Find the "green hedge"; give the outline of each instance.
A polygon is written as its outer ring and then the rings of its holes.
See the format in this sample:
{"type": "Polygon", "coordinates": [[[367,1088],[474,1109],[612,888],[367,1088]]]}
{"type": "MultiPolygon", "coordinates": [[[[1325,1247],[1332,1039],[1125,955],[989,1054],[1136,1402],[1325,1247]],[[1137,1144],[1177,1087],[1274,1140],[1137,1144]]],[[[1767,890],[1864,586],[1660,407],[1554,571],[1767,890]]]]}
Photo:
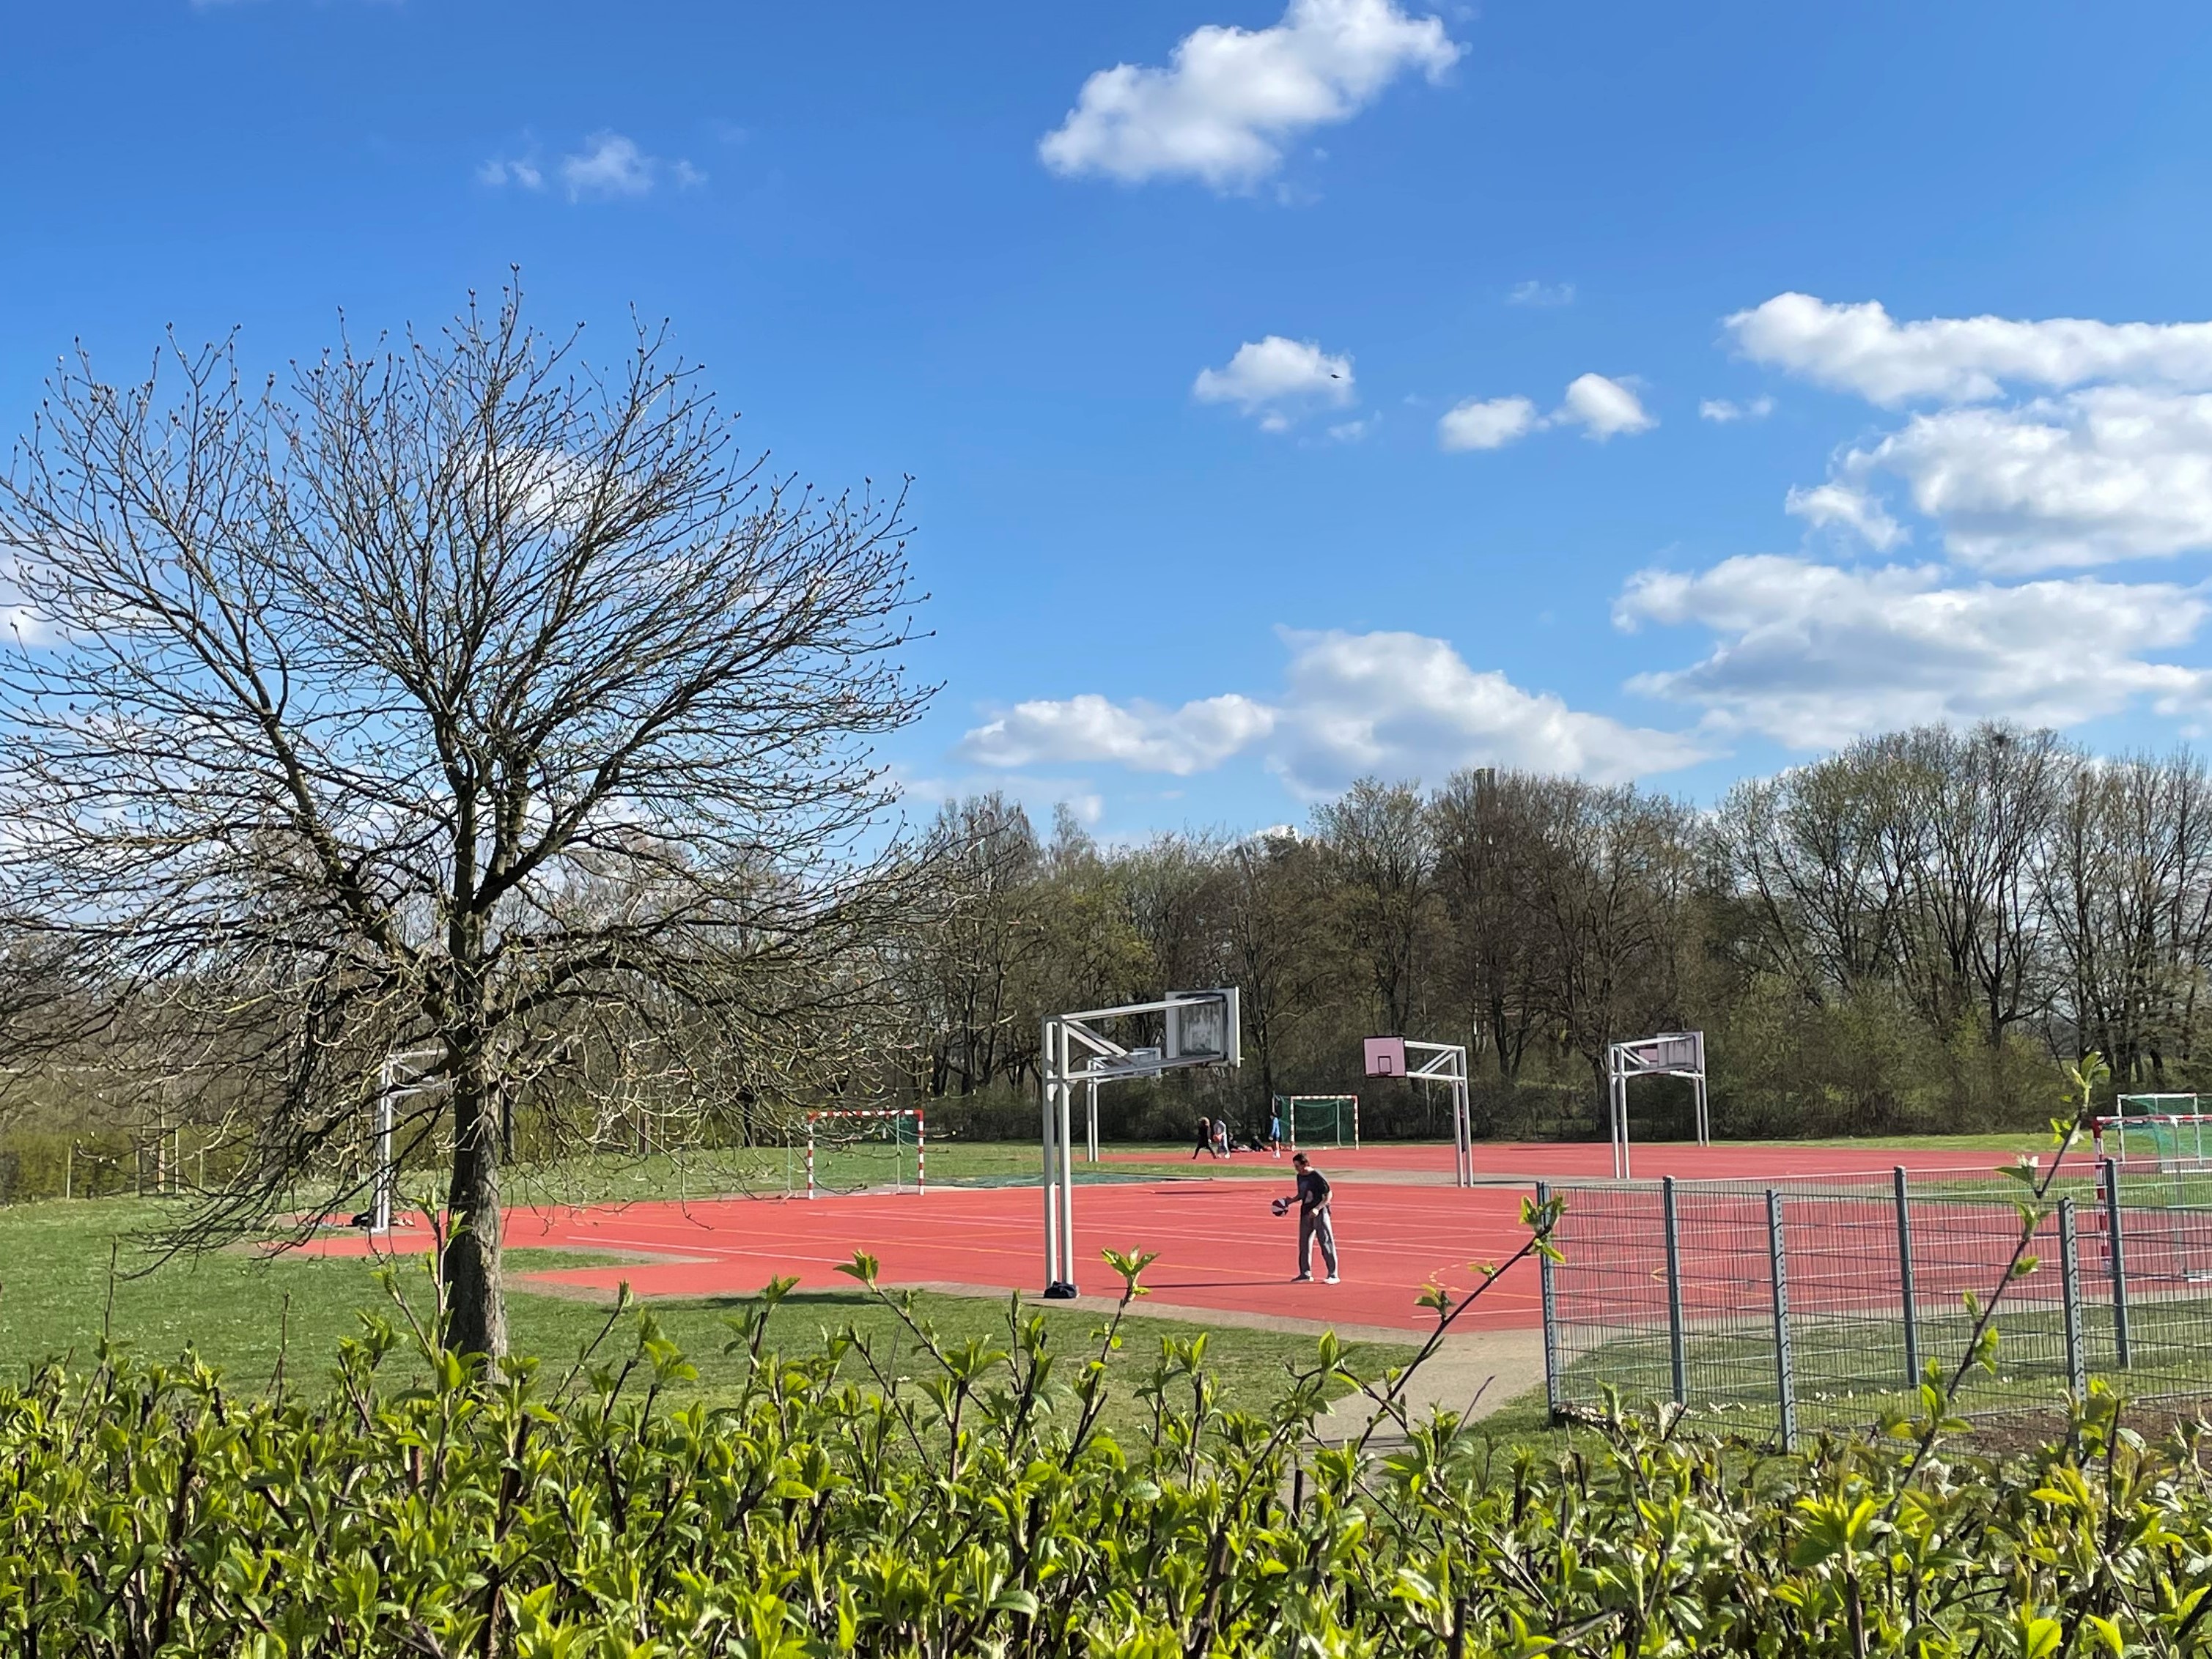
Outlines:
{"type": "Polygon", "coordinates": [[[659,1397],[688,1367],[645,1318],[626,1356],[587,1358],[565,1376],[522,1363],[486,1377],[402,1321],[368,1325],[315,1388],[249,1398],[192,1363],[163,1368],[112,1354],[82,1376],[50,1367],[0,1397],[0,1641],[21,1654],[544,1656],[925,1654],[2032,1655],[2208,1652],[2212,1500],[2191,1444],[2146,1445],[2099,1395],[2052,1447],[2002,1468],[1945,1451],[1929,1423],[1780,1459],[1635,1420],[1556,1454],[1500,1450],[1450,1416],[1402,1426],[1384,1412],[1367,1448],[1316,1445],[1306,1425],[1340,1377],[1328,1340],[1267,1413],[1224,1412],[1208,1376],[1204,1336],[1168,1340],[1140,1392],[1149,1428],[1118,1440],[1099,1429],[1110,1326],[1085,1352],[1054,1352],[1036,1316],[1012,1309],[1004,1340],[945,1345],[910,1316],[896,1346],[850,1334],[805,1362],[775,1356],[777,1288],[732,1327],[749,1379],[734,1405],[671,1409],[659,1397]]]}

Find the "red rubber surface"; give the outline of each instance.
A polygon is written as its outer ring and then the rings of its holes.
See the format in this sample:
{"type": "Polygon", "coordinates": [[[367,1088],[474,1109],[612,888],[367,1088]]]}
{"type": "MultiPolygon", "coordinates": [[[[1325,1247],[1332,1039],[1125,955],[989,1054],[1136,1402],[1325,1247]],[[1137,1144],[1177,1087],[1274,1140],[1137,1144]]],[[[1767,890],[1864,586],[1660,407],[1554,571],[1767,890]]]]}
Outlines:
{"type": "MultiPolygon", "coordinates": [[[[1338,1185],[1334,1207],[1344,1282],[1294,1284],[1297,1220],[1271,1216],[1267,1201],[1285,1188],[1241,1179],[1079,1187],[1075,1200],[1079,1286],[1085,1293],[1118,1294],[1119,1282],[1098,1255],[1104,1248],[1160,1252],[1144,1279],[1155,1303],[1418,1330],[1428,1322],[1415,1299],[1431,1274],[1464,1290],[1477,1281],[1470,1262],[1505,1258],[1524,1241],[1516,1190],[1338,1185]]],[[[690,1297],[751,1293],[776,1274],[795,1275],[806,1288],[852,1287],[834,1268],[863,1249],[878,1258],[882,1283],[893,1285],[944,1284],[1034,1291],[1042,1288],[1042,1194],[1038,1188],[935,1188],[924,1196],[875,1194],[815,1200],[728,1199],[687,1206],[644,1202],[616,1208],[514,1211],[507,1216],[508,1242],[586,1250],[649,1252],[678,1259],[528,1274],[529,1279],[611,1289],[626,1279],[639,1296],[690,1297]]],[[[1516,1269],[1463,1323],[1527,1328],[1539,1322],[1534,1273],[1516,1269]]],[[[335,1234],[311,1248],[343,1255],[368,1253],[366,1237],[335,1234]]]]}
{"type": "MultiPolygon", "coordinates": [[[[1120,1285],[1098,1255],[1104,1248],[1159,1252],[1144,1279],[1158,1304],[1419,1331],[1431,1321],[1416,1300],[1431,1279],[1463,1291],[1479,1281],[1472,1263],[1504,1260],[1527,1239],[1518,1217],[1525,1188],[1458,1188],[1361,1182],[1360,1170],[1450,1169],[1449,1146],[1389,1145],[1312,1156],[1335,1180],[1334,1215],[1344,1282],[1295,1284],[1296,1218],[1271,1216],[1268,1200],[1289,1189],[1285,1159],[1283,1184],[1245,1177],[1078,1187],[1075,1203],[1079,1287],[1087,1293],[1115,1294],[1120,1285]]],[[[862,1249],[879,1259],[882,1282],[893,1285],[941,1284],[1038,1291],[1042,1282],[1042,1193],[1033,1188],[935,1188],[924,1196],[877,1194],[806,1200],[746,1199],[510,1212],[509,1242],[584,1250],[648,1253],[655,1260],[526,1275],[532,1279],[610,1289],[626,1280],[639,1296],[690,1297],[749,1294],[778,1274],[795,1275],[809,1289],[850,1286],[834,1269],[862,1249]]],[[[1653,1147],[1638,1159],[1638,1176],[1754,1176],[1885,1170],[1900,1159],[1877,1148],[1653,1147]]],[[[1607,1147],[1555,1145],[1525,1148],[1479,1146],[1478,1166],[1533,1176],[1609,1173],[1607,1147]]],[[[1539,1322],[1537,1275],[1526,1262],[1508,1274],[1462,1322],[1467,1328],[1531,1328],[1539,1322]]],[[[1918,1170],[1988,1170],[1998,1154],[1905,1154],[1918,1170]]],[[[315,1247],[334,1254],[366,1254],[365,1237],[334,1234],[315,1247]]]]}
{"type": "MultiPolygon", "coordinates": [[[[1632,1174],[1636,1179],[1734,1180],[1863,1174],[1885,1179],[1900,1164],[1916,1174],[1988,1170],[2010,1160],[1999,1151],[1882,1147],[1879,1146],[1795,1146],[1754,1143],[1719,1143],[1702,1148],[1690,1143],[1656,1142],[1632,1145],[1632,1174]]],[[[1611,1178],[1613,1172],[1611,1146],[1598,1142],[1476,1143],[1473,1150],[1476,1175],[1485,1178],[1555,1179],[1611,1178]]],[[[1449,1176],[1454,1166],[1450,1144],[1390,1142],[1352,1148],[1307,1147],[1310,1157],[1328,1172],[1431,1170],[1449,1176]]],[[[1106,1162],[1159,1164],[1183,1154],[1115,1152],[1105,1154],[1106,1162]]],[[[1273,1165],[1277,1160],[1266,1152],[1238,1152],[1231,1161],[1239,1167],[1273,1165]]],[[[1208,1154],[1194,1160],[1198,1173],[1218,1162],[1208,1154]]]]}

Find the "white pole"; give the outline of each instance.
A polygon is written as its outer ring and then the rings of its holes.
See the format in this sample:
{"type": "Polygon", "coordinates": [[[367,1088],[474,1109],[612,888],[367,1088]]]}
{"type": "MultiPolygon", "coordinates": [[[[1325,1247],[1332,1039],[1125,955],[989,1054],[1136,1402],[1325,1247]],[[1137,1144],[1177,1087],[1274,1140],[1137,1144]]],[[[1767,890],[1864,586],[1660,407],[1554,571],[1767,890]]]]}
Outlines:
{"type": "Polygon", "coordinates": [[[1059,1198],[1054,1149],[1058,1066],[1056,1043],[1058,1022],[1048,1018],[1044,1022],[1040,1064],[1042,1114],[1042,1188],[1045,1225],[1046,1287],[1049,1291],[1063,1280],[1059,1254],[1060,1235],[1058,1221],[1059,1198]]]}
{"type": "Polygon", "coordinates": [[[1094,1163],[1098,1162],[1100,1156],[1098,1106],[1098,1087],[1095,1079],[1089,1082],[1087,1092],[1088,1146],[1088,1161],[1094,1163]]]}
{"type": "Polygon", "coordinates": [[[1474,1185],[1474,1170],[1471,1139],[1471,1112],[1465,1050],[1462,1049],[1459,1055],[1460,1075],[1454,1084],[1460,1186],[1469,1188],[1474,1185]]]}
{"type": "Polygon", "coordinates": [[[371,1218],[372,1233],[388,1233],[392,1226],[392,1146],[393,1123],[393,1092],[397,1085],[397,1058],[387,1054],[380,1071],[375,1171],[371,1218]]]}
{"type": "MultiPolygon", "coordinates": [[[[1060,1112],[1059,1128],[1061,1191],[1060,1210],[1061,1243],[1062,1282],[1073,1290],[1075,1251],[1073,1210],[1072,1087],[1064,1081],[1060,1091],[1060,1112]]],[[[1066,1036],[1063,1032],[1061,1058],[1064,1068],[1066,1036]]]]}

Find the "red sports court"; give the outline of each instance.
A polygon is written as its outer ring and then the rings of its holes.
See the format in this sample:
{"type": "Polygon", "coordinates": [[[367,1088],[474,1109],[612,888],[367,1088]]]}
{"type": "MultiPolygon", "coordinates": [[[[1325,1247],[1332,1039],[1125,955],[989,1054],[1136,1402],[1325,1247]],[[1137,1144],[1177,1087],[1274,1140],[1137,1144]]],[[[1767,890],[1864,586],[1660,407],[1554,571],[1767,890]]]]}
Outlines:
{"type": "MultiPolygon", "coordinates": [[[[1200,1169],[1190,1177],[1084,1185],[1076,1189],[1075,1228],[1080,1289],[1110,1295],[1120,1287],[1098,1253],[1106,1249],[1158,1252],[1144,1280],[1157,1307],[1419,1331],[1432,1322],[1417,1299],[1431,1281],[1465,1291],[1479,1281],[1474,1263],[1503,1261],[1526,1242],[1519,1206],[1539,1178],[1570,1182],[1609,1173],[1611,1149],[1603,1144],[1478,1145],[1478,1186],[1468,1190],[1422,1179],[1451,1176],[1449,1146],[1389,1144],[1310,1153],[1332,1180],[1343,1282],[1294,1284],[1297,1221],[1271,1215],[1267,1201],[1290,1187],[1289,1160],[1240,1153],[1236,1164],[1282,1175],[1282,1182],[1200,1169]]],[[[514,1210],[507,1219],[509,1242],[626,1255],[623,1264],[524,1274],[526,1280],[611,1290],[626,1280],[639,1296],[691,1297],[750,1294],[776,1275],[795,1276],[807,1288],[850,1287],[835,1269],[861,1249],[878,1257],[886,1285],[1035,1291],[1042,1286],[1043,1224],[1039,1188],[934,1188],[925,1195],[873,1193],[813,1200],[757,1198],[514,1210]]],[[[1637,1148],[1637,1176],[1746,1179],[1882,1174],[1900,1163],[1923,1175],[1983,1171],[2004,1160],[1994,1152],[1932,1152],[1869,1147],[1657,1145],[1637,1148]]],[[[1534,1328],[1540,1322],[1536,1275],[1526,1263],[1499,1284],[1462,1322],[1467,1329],[1534,1328]]],[[[319,1247],[334,1253],[366,1253],[366,1237],[331,1237],[319,1247]]]]}

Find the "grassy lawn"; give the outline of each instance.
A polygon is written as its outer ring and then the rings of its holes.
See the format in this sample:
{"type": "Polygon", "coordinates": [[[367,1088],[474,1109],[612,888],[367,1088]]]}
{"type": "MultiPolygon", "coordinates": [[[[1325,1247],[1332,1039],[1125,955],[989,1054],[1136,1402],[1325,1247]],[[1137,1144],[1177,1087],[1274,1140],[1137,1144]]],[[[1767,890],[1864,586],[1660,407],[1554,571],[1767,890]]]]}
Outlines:
{"type": "MultiPolygon", "coordinates": [[[[106,1330],[145,1356],[166,1359],[191,1349],[242,1389],[265,1389],[282,1363],[294,1384],[321,1376],[341,1336],[358,1331],[362,1311],[392,1310],[372,1267],[361,1261],[225,1252],[150,1266],[144,1236],[176,1212],[155,1200],[118,1200],[27,1205],[0,1212],[0,1354],[14,1376],[50,1357],[72,1354],[82,1364],[106,1330]]],[[[849,1325],[873,1337],[878,1351],[913,1371],[914,1345],[891,1314],[856,1287],[852,1292],[794,1295],[770,1325],[771,1343],[788,1354],[818,1352],[833,1332],[849,1325]]],[[[1255,1408],[1273,1397],[1289,1366],[1310,1364],[1315,1344],[1305,1336],[1224,1327],[1207,1334],[1208,1352],[1229,1401],[1255,1408]]],[[[738,1362],[722,1351],[732,1334],[726,1322],[750,1298],[655,1301],[649,1311],[701,1373],[696,1390],[708,1400],[728,1396],[742,1375],[738,1362]]],[[[508,1299],[513,1347],[563,1371],[607,1322],[606,1307],[538,1294],[516,1285],[508,1299]]],[[[1168,1337],[1188,1339],[1201,1328],[1185,1321],[1132,1318],[1115,1370],[1121,1384],[1113,1419],[1130,1422],[1143,1410],[1133,1394],[1168,1337]]],[[[950,1343],[1005,1334],[1006,1304],[978,1297],[920,1296],[920,1315],[950,1343]]],[[[1088,1348],[1098,1318],[1080,1310],[1044,1309],[1059,1352],[1088,1348]]],[[[512,1248],[508,1263],[515,1273],[590,1262],[574,1253],[512,1248]]],[[[1363,1343],[1351,1348],[1353,1367],[1370,1376],[1405,1359],[1411,1348],[1363,1343]]],[[[625,1353],[636,1325],[632,1316],[601,1353],[625,1353]]],[[[418,1302],[427,1301],[428,1283],[410,1271],[402,1284],[418,1302]]]]}

